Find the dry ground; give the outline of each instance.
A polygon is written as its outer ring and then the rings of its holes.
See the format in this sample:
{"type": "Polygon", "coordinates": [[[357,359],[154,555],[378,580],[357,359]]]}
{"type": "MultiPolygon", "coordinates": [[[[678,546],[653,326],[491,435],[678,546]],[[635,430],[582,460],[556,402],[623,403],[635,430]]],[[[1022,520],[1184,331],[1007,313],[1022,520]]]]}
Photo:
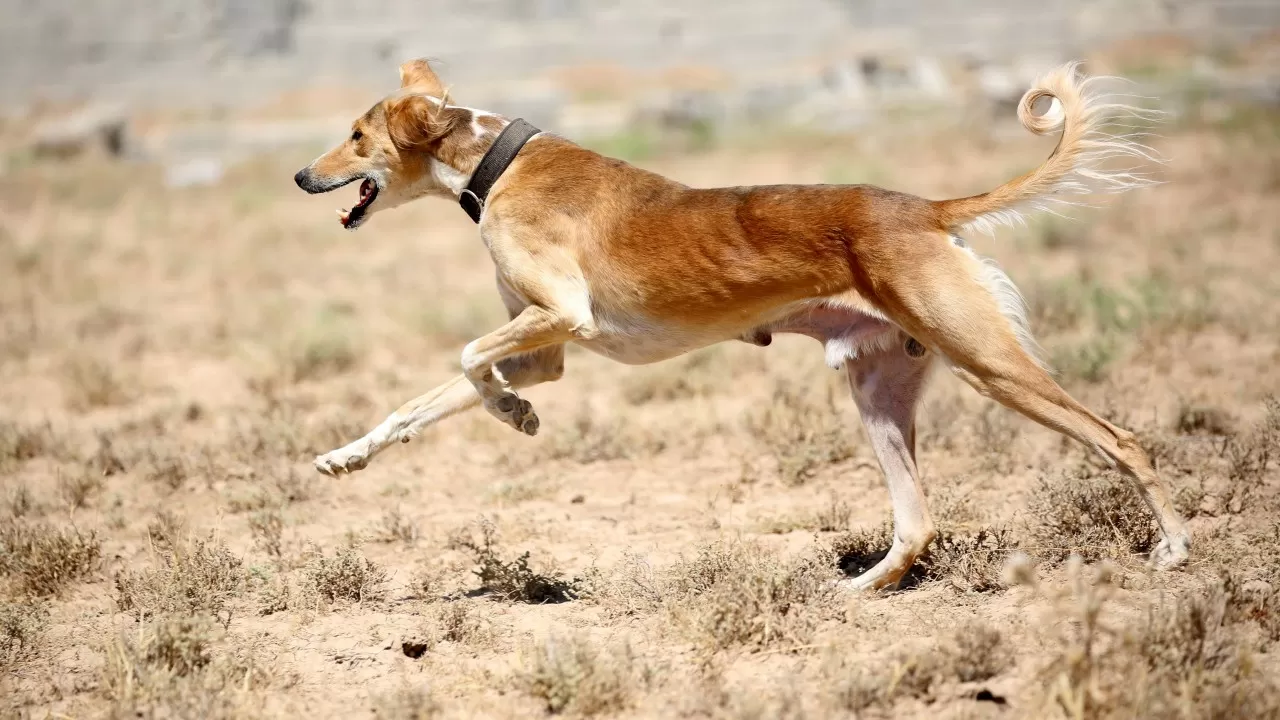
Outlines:
{"type": "MultiPolygon", "coordinates": [[[[367,471],[333,481],[312,471],[310,458],[358,436],[400,403],[453,375],[463,343],[501,321],[490,262],[463,212],[431,201],[383,215],[355,235],[342,232],[329,209],[352,198],[308,198],[289,181],[305,156],[263,158],[211,188],[165,190],[155,168],[90,160],[47,164],[13,159],[0,187],[0,714],[33,717],[135,716],[504,717],[557,713],[637,717],[1276,717],[1280,710],[1280,570],[1280,405],[1280,275],[1280,119],[1231,110],[1167,129],[1168,185],[1135,193],[1071,223],[1055,220],[971,242],[1004,264],[1032,301],[1035,327],[1068,388],[1097,411],[1141,433],[1191,521],[1195,545],[1186,571],[1154,574],[1143,566],[1152,524],[1133,493],[1083,449],[1002,410],[943,374],[934,381],[921,417],[919,462],[944,536],[905,590],[873,596],[833,595],[826,581],[841,570],[856,572],[887,546],[888,497],[844,386],[809,340],[783,338],[767,349],[727,344],[653,367],[628,368],[571,348],[565,380],[526,392],[541,412],[543,433],[526,439],[481,413],[457,418],[378,458],[367,471]]],[[[643,158],[641,163],[695,185],[864,180],[937,198],[986,189],[1041,160],[1048,148],[1004,123],[992,130],[870,131],[852,137],[763,140],[690,155],[643,158]]]]}

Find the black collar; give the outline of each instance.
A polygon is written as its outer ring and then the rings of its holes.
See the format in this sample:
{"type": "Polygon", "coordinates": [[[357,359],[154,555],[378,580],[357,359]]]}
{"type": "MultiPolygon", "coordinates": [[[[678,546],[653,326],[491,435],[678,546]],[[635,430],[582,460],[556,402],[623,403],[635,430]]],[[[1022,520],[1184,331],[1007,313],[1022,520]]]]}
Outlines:
{"type": "Polygon", "coordinates": [[[480,222],[482,212],[487,195],[494,184],[515,158],[526,142],[541,131],[523,119],[517,118],[510,123],[502,131],[481,160],[466,187],[459,196],[459,203],[476,224],[480,222]]]}

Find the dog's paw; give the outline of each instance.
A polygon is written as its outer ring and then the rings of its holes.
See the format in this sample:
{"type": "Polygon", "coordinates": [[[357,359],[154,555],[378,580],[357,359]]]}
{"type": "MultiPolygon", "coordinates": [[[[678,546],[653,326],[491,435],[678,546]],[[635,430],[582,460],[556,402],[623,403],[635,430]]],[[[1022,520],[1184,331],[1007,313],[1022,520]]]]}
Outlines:
{"type": "Polygon", "coordinates": [[[498,396],[494,401],[484,403],[486,410],[506,424],[530,436],[536,435],[540,426],[540,422],[531,405],[528,401],[519,398],[516,394],[508,392],[498,396]]]}
{"type": "Polygon", "coordinates": [[[344,447],[316,457],[314,463],[317,470],[323,474],[333,477],[343,473],[349,473],[364,469],[372,456],[368,451],[368,444],[363,441],[357,441],[344,447]]]}
{"type": "Polygon", "coordinates": [[[1164,537],[1150,555],[1150,561],[1157,570],[1167,570],[1176,568],[1184,564],[1189,559],[1190,538],[1184,534],[1164,537]]]}

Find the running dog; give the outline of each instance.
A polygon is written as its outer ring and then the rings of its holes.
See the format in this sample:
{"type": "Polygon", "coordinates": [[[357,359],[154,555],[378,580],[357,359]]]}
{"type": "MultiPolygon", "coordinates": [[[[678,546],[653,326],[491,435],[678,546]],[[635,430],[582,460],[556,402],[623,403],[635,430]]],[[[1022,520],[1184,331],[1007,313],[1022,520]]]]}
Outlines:
{"type": "Polygon", "coordinates": [[[984,194],[936,202],[867,185],[795,185],[695,189],[594,152],[523,122],[454,104],[429,63],[419,60],[401,66],[401,87],[354,122],[350,136],[295,175],[296,183],[308,193],[324,193],[360,180],[359,203],[338,217],[352,231],[380,212],[428,195],[455,200],[473,217],[496,266],[498,289],[511,321],[464,346],[461,375],[399,408],[364,437],[315,459],[316,468],[329,476],[357,471],[394,442],[408,442],[429,425],[477,405],[520,433],[535,435],[540,421],[517,389],[562,378],[565,343],[573,343],[626,364],[650,364],[729,339],[767,345],[774,333],[802,333],[823,343],[828,364],[846,371],[857,407],[886,478],[893,508],[894,536],[888,555],[867,573],[841,582],[851,588],[894,587],[936,535],[915,462],[915,412],[930,366],[939,362],[982,394],[1094,449],[1136,483],[1163,535],[1151,559],[1160,569],[1180,565],[1189,557],[1189,535],[1150,459],[1130,432],[1106,421],[1066,394],[1039,359],[1019,290],[996,265],[977,256],[960,237],[963,230],[999,223],[1091,193],[1119,192],[1150,183],[1144,174],[1112,169],[1116,161],[1147,162],[1154,158],[1115,118],[1146,119],[1142,110],[1112,102],[1073,63],[1042,76],[1020,100],[1017,117],[1034,134],[1061,133],[1056,149],[1041,166],[984,194]]]}

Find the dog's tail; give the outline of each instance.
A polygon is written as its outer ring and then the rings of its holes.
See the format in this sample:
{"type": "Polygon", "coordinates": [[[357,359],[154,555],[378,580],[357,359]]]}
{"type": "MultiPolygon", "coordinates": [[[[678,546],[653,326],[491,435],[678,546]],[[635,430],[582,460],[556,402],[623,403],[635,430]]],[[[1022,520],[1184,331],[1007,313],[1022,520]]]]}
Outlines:
{"type": "Polygon", "coordinates": [[[1096,85],[1109,78],[1080,76],[1077,63],[1070,63],[1039,78],[1021,100],[1016,111],[1023,127],[1040,136],[1062,131],[1057,147],[1041,166],[985,194],[934,203],[943,226],[952,230],[968,226],[988,231],[995,225],[1020,223],[1025,210],[1047,210],[1056,205],[1080,205],[1082,196],[1097,193],[1117,193],[1156,182],[1137,170],[1136,164],[1164,162],[1142,142],[1147,135],[1144,129],[1159,118],[1161,113],[1116,101],[1116,96],[1103,93],[1096,85]]]}

